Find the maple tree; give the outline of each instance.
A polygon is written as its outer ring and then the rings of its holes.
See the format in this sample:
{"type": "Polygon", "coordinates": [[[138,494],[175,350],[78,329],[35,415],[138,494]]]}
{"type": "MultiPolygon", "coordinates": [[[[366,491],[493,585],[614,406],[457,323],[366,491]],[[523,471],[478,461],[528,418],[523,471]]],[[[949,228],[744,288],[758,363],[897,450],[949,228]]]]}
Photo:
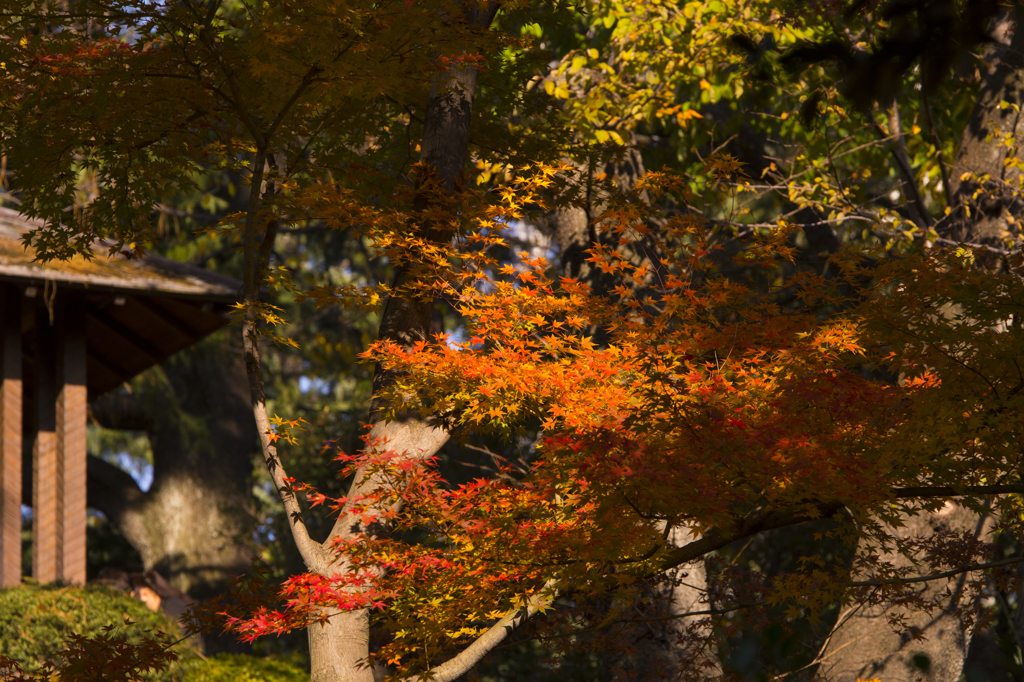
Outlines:
{"type": "MultiPolygon", "coordinates": [[[[211,165],[247,176],[248,206],[222,223],[243,247],[245,286],[240,301],[252,400],[266,461],[308,573],[285,581],[275,605],[231,615],[231,628],[248,637],[309,626],[314,679],[369,679],[374,660],[402,674],[454,680],[538,611],[562,634],[592,625],[565,606],[614,596],[623,605],[656,577],[758,532],[833,517],[835,534],[870,548],[897,545],[936,576],[1010,564],[984,542],[940,535],[908,542],[890,533],[900,514],[939,509],[952,496],[977,509],[986,495],[1016,493],[1020,378],[1016,255],[1003,273],[975,271],[966,252],[922,249],[923,240],[945,244],[927,213],[929,197],[903,176],[904,210],[879,205],[865,174],[859,187],[827,171],[836,155],[852,179],[890,154],[906,176],[897,106],[891,106],[882,143],[856,146],[881,125],[870,113],[836,146],[798,156],[785,177],[772,161],[768,191],[740,175],[732,157],[716,155],[683,175],[634,173],[626,183],[598,169],[637,139],[639,124],[669,121],[683,146],[705,115],[680,101],[679,88],[693,89],[692,104],[742,95],[744,52],[728,47],[732,28],[770,33],[785,47],[827,35],[828,23],[789,26],[767,3],[629,7],[612,3],[584,20],[600,39],[564,51],[554,72],[530,82],[528,36],[541,29],[507,7],[489,32],[498,4],[339,3],[164,5],[76,2],[64,8],[5,2],[3,147],[16,170],[24,210],[52,224],[32,237],[42,257],[64,257],[102,235],[129,251],[145,248],[153,199],[211,165]],[[365,357],[377,363],[365,450],[340,457],[352,482],[349,494],[333,500],[286,475],[288,443],[301,422],[267,412],[259,353],[262,340],[284,341],[278,310],[258,296],[262,283],[320,305],[380,308],[379,339],[365,357]],[[389,284],[295,289],[288,272],[269,265],[280,224],[310,219],[368,238],[393,268],[389,284]],[[541,440],[527,473],[499,467],[498,477],[452,488],[437,472],[435,457],[452,432],[537,433],[541,440]],[[577,259],[558,279],[535,257],[501,264],[504,225],[546,209],[585,212],[584,227],[559,246],[577,259]],[[828,259],[829,277],[795,267],[793,216],[808,208],[816,220],[865,222],[902,256],[889,261],[870,239],[828,259]],[[465,321],[468,341],[430,336],[435,300],[455,306],[465,321]],[[310,537],[298,494],[314,505],[330,505],[338,516],[325,543],[310,537]],[[472,153],[485,193],[463,183],[471,120],[481,135],[472,153]],[[383,622],[390,638],[370,656],[370,620],[383,622]],[[100,191],[82,202],[77,181],[84,172],[98,177],[100,191]],[[751,193],[760,223],[728,209],[751,193]],[[887,383],[865,376],[864,366],[884,367],[900,381],[887,383]],[[524,149],[512,149],[507,137],[529,134],[524,149]],[[680,528],[690,540],[667,541],[680,528]]],[[[795,612],[841,601],[927,606],[908,587],[924,579],[862,550],[853,568],[814,562],[773,582],[722,582],[722,610],[787,602],[795,612]]],[[[804,107],[828,129],[853,126],[836,85],[804,107]]],[[[806,131],[797,96],[782,95],[780,120],[791,135],[806,131]]],[[[1017,498],[1000,496],[1004,532],[1016,533],[1017,498]]],[[[919,151],[938,172],[943,161],[925,142],[919,151]]],[[[597,618],[597,626],[619,618],[614,607],[597,618]]],[[[708,630],[694,626],[683,638],[704,639],[708,630]]],[[[698,676],[708,657],[684,672],[698,676]]]]}
{"type": "MultiPolygon", "coordinates": [[[[864,534],[882,544],[893,541],[880,521],[896,521],[900,512],[940,508],[950,494],[971,496],[1018,491],[1019,486],[993,483],[1014,476],[1015,421],[1001,418],[1020,409],[1017,330],[996,328],[1015,308],[1016,277],[973,272],[959,254],[931,254],[867,269],[856,255],[842,265],[845,285],[875,278],[874,293],[842,294],[840,285],[802,274],[787,285],[799,289],[799,308],[781,306],[759,287],[744,286],[715,272],[700,219],[676,218],[663,226],[663,248],[688,255],[669,263],[660,297],[638,300],[624,287],[610,299],[571,279],[551,282],[538,261],[482,294],[479,269],[470,269],[468,285],[454,293],[475,334],[466,344],[380,342],[370,353],[398,376],[386,404],[448,416],[456,423],[506,431],[531,420],[542,420],[541,460],[523,481],[480,480],[453,490],[432,471],[429,459],[372,440],[362,455],[340,457],[373,484],[334,502],[305,487],[312,504],[331,502],[341,515],[388,527],[388,534],[363,533],[339,545],[351,569],[328,580],[305,575],[287,581],[280,594],[288,608],[233,622],[249,637],[304,625],[328,608],[380,608],[395,638],[378,654],[391,664],[427,668],[448,651],[467,648],[431,671],[443,680],[464,669],[534,611],[550,609],[561,591],[578,598],[624,588],[754,533],[840,513],[849,514],[846,534],[864,534]],[[905,375],[899,386],[873,381],[858,371],[866,356],[905,375]],[[678,548],[666,543],[664,528],[681,525],[696,529],[701,538],[678,548]],[[608,329],[610,345],[599,349],[581,331],[596,325],[608,329]],[[850,313],[819,319],[820,306],[856,305],[850,313]],[[934,314],[949,304],[964,307],[953,321],[934,314]],[[418,531],[434,535],[434,542],[402,541],[418,531]],[[505,615],[489,628],[479,623],[505,615]]],[[[763,587],[766,602],[795,601],[804,608],[833,599],[868,598],[913,603],[913,576],[868,558],[851,581],[844,567],[809,561],[804,571],[763,587]]],[[[905,550],[925,553],[936,573],[1006,565],[1019,559],[991,560],[989,544],[942,537],[905,550]]],[[[738,258],[743,265],[775,266],[788,250],[774,238],[754,241],[738,258]]],[[[644,229],[640,204],[605,214],[606,227],[629,239],[644,229]]],[[[595,252],[593,262],[637,276],[638,266],[595,252]]],[[[650,176],[641,189],[654,192],[660,179],[650,176]]]]}

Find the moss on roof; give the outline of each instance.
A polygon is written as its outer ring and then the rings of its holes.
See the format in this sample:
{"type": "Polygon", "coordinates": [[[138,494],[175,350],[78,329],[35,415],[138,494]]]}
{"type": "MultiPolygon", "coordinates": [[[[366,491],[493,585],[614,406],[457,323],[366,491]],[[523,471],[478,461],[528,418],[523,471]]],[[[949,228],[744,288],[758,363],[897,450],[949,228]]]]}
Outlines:
{"type": "Polygon", "coordinates": [[[34,248],[24,246],[22,238],[25,233],[42,225],[37,221],[23,217],[12,209],[0,207],[0,280],[19,280],[38,284],[46,280],[93,288],[117,290],[159,292],[183,296],[228,300],[234,299],[241,283],[231,278],[199,268],[154,255],[131,260],[122,255],[110,255],[102,244],[97,244],[94,249],[95,255],[91,260],[79,255],[69,261],[36,262],[34,248]]]}

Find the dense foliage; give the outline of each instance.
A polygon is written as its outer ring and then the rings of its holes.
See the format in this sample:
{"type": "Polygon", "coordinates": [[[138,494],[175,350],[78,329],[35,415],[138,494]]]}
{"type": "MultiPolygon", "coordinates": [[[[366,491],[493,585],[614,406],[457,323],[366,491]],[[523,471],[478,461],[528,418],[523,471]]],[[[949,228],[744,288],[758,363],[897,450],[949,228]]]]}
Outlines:
{"type": "MultiPolygon", "coordinates": [[[[1024,379],[1018,369],[1022,340],[1016,320],[1023,293],[1018,277],[975,271],[963,252],[935,252],[873,264],[860,249],[841,252],[830,260],[837,273],[827,279],[804,272],[779,279],[776,270],[793,254],[782,230],[748,239],[739,252],[725,257],[702,220],[678,215],[661,223],[655,246],[663,256],[657,278],[640,297],[624,285],[604,295],[571,278],[549,279],[542,259],[504,268],[509,280],[493,280],[468,266],[464,289],[442,282],[467,322],[467,342],[440,337],[408,346],[383,340],[368,353],[399,377],[386,389],[387,419],[415,409],[472,429],[510,434],[540,425],[536,459],[525,478],[504,465],[500,477],[453,487],[432,468],[434,461],[371,439],[362,454],[338,458],[374,483],[359,495],[332,500],[302,485],[309,501],[390,530],[336,544],[351,568],[331,577],[304,575],[287,581],[280,594],[288,608],[235,623],[249,637],[303,625],[326,607],[378,609],[393,639],[380,653],[390,664],[423,665],[493,629],[486,623],[505,614],[549,610],[565,592],[577,601],[639,586],[663,571],[765,530],[835,516],[835,533],[848,544],[867,537],[870,547],[890,547],[901,514],[940,509],[950,494],[973,495],[1016,490],[1016,449],[1024,379]],[[666,528],[686,527],[702,538],[680,547],[669,542],[666,528]],[[756,273],[747,283],[722,275],[735,267],[756,273]],[[898,382],[878,381],[867,368],[900,378],[898,382]],[[595,345],[591,329],[601,330],[605,343],[595,345]]],[[[879,561],[877,554],[861,557],[852,576],[847,566],[805,556],[801,568],[757,588],[757,604],[725,601],[720,608],[787,603],[792,614],[814,613],[829,603],[867,597],[928,608],[904,581],[911,573],[879,561]]],[[[925,558],[932,573],[1003,561],[991,544],[966,536],[922,538],[902,550],[925,558]]],[[[647,204],[634,196],[602,215],[602,227],[629,243],[647,231],[647,204]]],[[[623,281],[645,282],[649,264],[633,265],[610,250],[592,249],[591,259],[601,270],[617,272],[623,281]]],[[[651,174],[637,187],[652,197],[681,185],[651,174]]],[[[1017,498],[1002,498],[1006,533],[1015,533],[1017,498]]],[[[273,439],[286,438],[297,423],[280,422],[273,439]]]]}
{"type": "Polygon", "coordinates": [[[101,646],[105,634],[122,639],[130,645],[125,652],[148,653],[139,644],[149,641],[168,648],[175,656],[163,661],[163,669],[143,672],[138,679],[156,682],[295,682],[309,678],[302,661],[226,654],[205,657],[200,655],[195,638],[183,639],[179,625],[163,614],[149,610],[141,601],[122,592],[99,586],[26,585],[0,591],[0,657],[16,664],[24,675],[45,675],[46,670],[59,669],[62,679],[91,680],[136,679],[135,660],[111,656],[111,649],[101,646]],[[94,661],[83,655],[81,668],[69,667],[68,654],[74,650],[77,637],[88,647],[95,647],[95,653],[106,658],[94,661]],[[102,669],[90,670],[89,665],[98,661],[107,665],[102,669]]]}
{"type": "MultiPolygon", "coordinates": [[[[142,602],[124,593],[104,587],[92,586],[28,585],[0,590],[0,655],[15,660],[25,674],[36,674],[48,666],[63,666],[69,643],[76,637],[91,639],[111,634],[133,644],[156,637],[162,646],[183,638],[178,624],[162,614],[150,611],[142,602]]],[[[146,680],[178,681],[186,679],[181,666],[175,663],[165,670],[144,675],[146,680]]],[[[194,644],[186,640],[170,648],[183,662],[198,657],[194,644]]],[[[113,679],[120,662],[116,657],[109,657],[111,668],[107,671],[113,679]]],[[[81,679],[90,679],[86,674],[81,679]]]]}

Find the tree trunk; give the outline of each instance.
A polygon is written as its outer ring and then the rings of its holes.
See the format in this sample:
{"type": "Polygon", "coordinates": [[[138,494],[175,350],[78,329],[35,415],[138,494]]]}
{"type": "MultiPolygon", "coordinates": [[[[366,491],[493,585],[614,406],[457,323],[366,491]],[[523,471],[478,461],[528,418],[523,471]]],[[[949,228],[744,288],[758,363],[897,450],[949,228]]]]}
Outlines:
{"type": "MultiPolygon", "coordinates": [[[[1021,180],[1019,170],[1005,168],[1005,160],[1017,151],[1003,144],[1003,135],[1024,133],[1024,121],[1013,107],[1002,108],[1001,101],[1024,107],[1024,30],[1014,30],[1024,19],[1024,6],[1017,4],[1011,9],[1003,11],[991,27],[993,42],[986,48],[981,86],[970,118],[964,130],[950,178],[952,203],[950,214],[934,226],[941,237],[971,244],[998,247],[1009,215],[1021,216],[1023,206],[1011,188],[1021,180]],[[988,174],[990,181],[979,179],[988,174]]],[[[846,682],[877,677],[892,682],[927,680],[937,682],[956,682],[960,677],[971,640],[956,612],[964,597],[960,581],[940,581],[923,588],[925,598],[932,598],[950,589],[945,608],[929,616],[909,613],[909,622],[922,630],[926,639],[918,642],[893,632],[881,609],[864,607],[838,628],[822,653],[824,659],[820,670],[824,679],[846,682]]],[[[897,537],[906,538],[943,527],[987,533],[992,523],[957,506],[956,511],[945,516],[933,514],[905,518],[906,526],[893,531],[897,537]]],[[[994,260],[979,252],[982,264],[993,265],[994,260]]]]}
{"type": "MultiPolygon", "coordinates": [[[[932,613],[903,611],[884,606],[864,606],[836,630],[823,651],[819,676],[830,682],[853,682],[877,678],[889,682],[958,682],[971,639],[971,633],[962,618],[970,596],[965,589],[966,575],[954,578],[924,583],[919,593],[925,601],[937,600],[943,606],[932,613]],[[894,615],[905,615],[907,624],[920,630],[924,639],[915,639],[910,632],[895,632],[887,619],[894,615]]],[[[942,529],[958,533],[969,532],[980,538],[992,530],[992,516],[982,517],[960,506],[951,504],[940,512],[905,518],[905,527],[892,530],[892,534],[904,538],[928,536],[942,529]]],[[[891,553],[881,558],[899,568],[911,566],[907,557],[891,553]]]]}
{"type": "Polygon", "coordinates": [[[369,619],[367,611],[355,611],[334,615],[327,624],[311,626],[308,630],[311,666],[311,681],[350,682],[373,682],[375,673],[367,665],[365,660],[369,652],[369,619]]]}
{"type": "Polygon", "coordinates": [[[252,415],[242,380],[244,374],[238,349],[219,337],[182,352],[141,379],[134,395],[112,395],[99,399],[90,408],[95,419],[105,427],[148,431],[154,458],[153,485],[144,493],[129,475],[97,457],[90,457],[88,465],[88,505],[103,512],[140,554],[146,569],[157,569],[176,587],[197,597],[209,596],[248,567],[252,555],[250,506],[252,457],[255,450],[252,415]]]}
{"type": "MultiPolygon", "coordinates": [[[[635,621],[616,631],[617,645],[608,647],[614,657],[610,666],[612,682],[652,681],[695,681],[722,677],[723,672],[717,653],[709,616],[686,615],[711,609],[707,599],[707,575],[704,560],[701,559],[668,571],[644,593],[633,614],[635,621]]],[[[673,546],[681,547],[698,538],[689,531],[678,527],[671,532],[669,539],[673,546]]]]}
{"type": "MultiPolygon", "coordinates": [[[[710,608],[702,600],[707,590],[705,563],[701,560],[669,571],[648,588],[630,611],[635,622],[622,624],[613,630],[614,641],[607,646],[606,662],[612,681],[718,678],[723,672],[712,639],[712,630],[705,617],[681,615],[710,608]]],[[[558,209],[548,216],[545,225],[557,244],[563,275],[585,281],[596,293],[608,292],[620,284],[641,290],[651,282],[639,283],[604,274],[586,260],[589,247],[607,239],[595,221],[607,208],[609,191],[631,191],[645,172],[642,156],[636,146],[629,146],[620,157],[600,164],[582,164],[578,166],[583,179],[580,201],[577,205],[558,209]],[[613,189],[594,182],[593,177],[598,171],[614,183],[613,189]]],[[[654,240],[617,245],[617,252],[635,265],[649,264],[649,279],[656,277],[660,259],[654,240]]],[[[676,547],[696,539],[688,530],[676,527],[670,534],[669,541],[676,547]]],[[[592,337],[600,343],[601,330],[592,330],[592,337]]]]}

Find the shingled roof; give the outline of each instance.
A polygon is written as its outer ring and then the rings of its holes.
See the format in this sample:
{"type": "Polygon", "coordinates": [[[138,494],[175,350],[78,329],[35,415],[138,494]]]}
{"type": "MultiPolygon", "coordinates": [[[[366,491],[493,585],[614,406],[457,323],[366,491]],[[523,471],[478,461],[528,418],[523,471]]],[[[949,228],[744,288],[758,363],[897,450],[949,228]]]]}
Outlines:
{"type": "MultiPolygon", "coordinates": [[[[35,262],[33,249],[24,247],[23,234],[41,224],[0,206],[0,282],[18,285],[27,298],[40,300],[55,294],[84,307],[87,354],[88,391],[90,400],[128,380],[227,324],[229,305],[236,300],[241,283],[235,279],[155,255],[130,260],[120,255],[110,256],[102,245],[97,245],[94,258],[77,257],[69,261],[35,262]]],[[[23,306],[22,331],[26,341],[22,348],[29,349],[39,315],[28,313],[33,306],[23,306]]],[[[26,370],[34,360],[26,351],[26,370]]]]}

